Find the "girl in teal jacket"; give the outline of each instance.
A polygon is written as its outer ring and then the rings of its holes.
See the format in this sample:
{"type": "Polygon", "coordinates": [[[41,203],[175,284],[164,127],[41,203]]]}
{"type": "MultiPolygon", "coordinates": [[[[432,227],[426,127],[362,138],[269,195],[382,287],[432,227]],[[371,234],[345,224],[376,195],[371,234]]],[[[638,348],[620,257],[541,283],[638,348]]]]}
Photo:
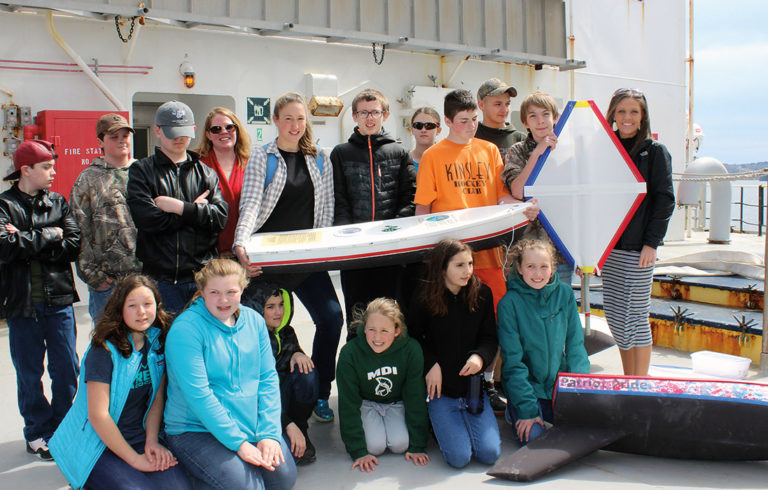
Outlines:
{"type": "Polygon", "coordinates": [[[510,259],[514,266],[507,280],[507,292],[498,305],[498,337],[501,348],[503,385],[509,401],[506,416],[508,422],[515,425],[515,435],[523,445],[544,433],[544,420],[552,424],[552,395],[558,372],[588,373],[590,366],[584,343],[583,333],[573,293],[570,286],[559,281],[555,265],[555,252],[552,245],[543,241],[526,239],[518,243],[510,252],[510,259]]]}
{"type": "Polygon", "coordinates": [[[264,488],[292,488],[296,478],[296,468],[288,447],[282,439],[280,423],[281,411],[279,381],[265,321],[257,312],[240,304],[240,298],[247,283],[246,270],[236,262],[228,259],[213,259],[195,275],[198,290],[190,306],[175,320],[168,336],[166,351],[168,370],[168,398],[165,410],[166,431],[169,445],[190,476],[206,487],[239,489],[264,488]]]}
{"type": "Polygon", "coordinates": [[[83,359],[78,393],[72,407],[50,441],[49,448],[63,474],[74,488],[129,488],[133,489],[190,488],[187,478],[171,452],[159,443],[158,434],[162,419],[165,386],[163,345],[169,319],[160,305],[160,296],[153,282],[145,276],[130,275],[116,287],[107,303],[103,315],[96,325],[91,343],[83,359]]]}

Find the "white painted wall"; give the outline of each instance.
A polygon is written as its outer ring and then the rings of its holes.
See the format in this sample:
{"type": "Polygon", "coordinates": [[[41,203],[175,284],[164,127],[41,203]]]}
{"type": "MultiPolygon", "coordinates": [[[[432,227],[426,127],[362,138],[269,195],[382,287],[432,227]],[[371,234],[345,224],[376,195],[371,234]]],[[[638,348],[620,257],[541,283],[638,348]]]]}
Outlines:
{"type": "MultiPolygon", "coordinates": [[[[326,123],[313,128],[321,146],[328,148],[347,139],[352,128],[350,102],[359,90],[369,86],[383,91],[390,100],[392,114],[384,126],[410,147],[413,143],[402,122],[410,118],[411,109],[398,102],[411,86],[431,86],[430,74],[442,85],[451,77],[462,58],[393,51],[387,51],[382,66],[374,64],[370,48],[318,42],[153,25],[149,24],[138,31],[136,44],[128,64],[153,66],[149,75],[102,75],[102,80],[125,106],[131,108],[136,92],[233,96],[237,115],[246,120],[246,97],[270,97],[274,99],[285,91],[305,91],[305,73],[334,74],[338,79],[338,90],[345,107],[340,118],[321,118],[326,123]],[[196,72],[196,84],[191,90],[184,87],[178,69],[187,54],[196,72]]],[[[560,100],[569,101],[572,82],[575,99],[594,99],[603,111],[614,89],[625,86],[641,88],[648,94],[653,130],[670,149],[676,168],[682,168],[685,121],[685,3],[665,0],[567,0],[568,9],[572,9],[575,58],[587,60],[587,68],[570,73],[547,67],[537,71],[532,67],[473,60],[465,61],[452,79],[449,88],[466,88],[474,93],[485,78],[500,77],[518,89],[517,102],[533,90],[544,90],[560,100]]],[[[71,110],[108,110],[114,107],[81,73],[42,72],[0,69],[0,85],[14,92],[13,103],[31,106],[33,113],[48,109],[71,110]]],[[[0,13],[0,59],[71,62],[50,36],[44,14],[0,13]]],[[[129,48],[117,38],[113,22],[62,16],[54,16],[57,31],[87,63],[97,57],[99,64],[122,65],[129,48]]],[[[247,126],[255,142],[256,129],[261,127],[263,143],[275,138],[274,126],[247,126]]],[[[11,159],[0,155],[0,174],[5,175],[11,159]]],[[[10,100],[0,91],[0,104],[10,100]]],[[[206,114],[196,113],[200,125],[206,114]]]]}

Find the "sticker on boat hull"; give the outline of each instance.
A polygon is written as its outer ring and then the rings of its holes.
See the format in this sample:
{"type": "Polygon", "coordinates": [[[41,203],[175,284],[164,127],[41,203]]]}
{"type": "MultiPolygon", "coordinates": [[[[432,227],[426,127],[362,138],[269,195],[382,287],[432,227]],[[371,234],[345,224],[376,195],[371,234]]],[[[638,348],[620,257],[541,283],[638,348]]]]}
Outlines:
{"type": "Polygon", "coordinates": [[[309,231],[309,232],[277,234],[267,234],[261,237],[261,245],[264,246],[287,245],[294,245],[318,242],[322,240],[322,232],[318,231],[309,231]]]}
{"type": "Polygon", "coordinates": [[[337,236],[341,237],[354,235],[360,233],[363,229],[359,227],[347,227],[342,229],[335,232],[334,235],[337,236]]]}

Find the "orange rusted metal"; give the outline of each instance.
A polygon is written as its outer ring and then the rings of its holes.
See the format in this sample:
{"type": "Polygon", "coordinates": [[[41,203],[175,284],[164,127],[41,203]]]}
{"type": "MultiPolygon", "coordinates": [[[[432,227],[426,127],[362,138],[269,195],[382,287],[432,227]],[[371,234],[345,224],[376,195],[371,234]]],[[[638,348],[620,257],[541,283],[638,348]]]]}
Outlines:
{"type": "Polygon", "coordinates": [[[666,320],[651,318],[650,321],[654,345],[687,352],[694,352],[702,350],[708,350],[750,358],[754,362],[758,363],[760,358],[761,338],[757,335],[695,324],[685,323],[676,331],[674,322],[666,320]]]}
{"type": "Polygon", "coordinates": [[[664,282],[654,281],[652,289],[652,296],[683,301],[688,301],[723,306],[731,308],[744,308],[756,310],[761,310],[763,307],[764,296],[761,291],[743,291],[722,289],[699,286],[694,286],[672,282],[664,282]]]}
{"type": "MultiPolygon", "coordinates": [[[[759,363],[761,351],[761,337],[758,335],[696,324],[695,320],[683,322],[676,327],[675,321],[663,320],[651,317],[650,322],[654,345],[686,352],[694,352],[702,350],[708,350],[750,358],[755,363],[759,363]]],[[[604,310],[592,308],[592,315],[604,316],[604,310]]]]}

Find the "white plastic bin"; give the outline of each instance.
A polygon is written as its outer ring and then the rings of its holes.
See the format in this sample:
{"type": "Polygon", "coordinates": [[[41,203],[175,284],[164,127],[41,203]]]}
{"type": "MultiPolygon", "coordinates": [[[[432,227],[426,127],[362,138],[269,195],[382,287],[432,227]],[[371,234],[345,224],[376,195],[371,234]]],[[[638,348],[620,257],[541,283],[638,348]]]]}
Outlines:
{"type": "Polygon", "coordinates": [[[721,377],[736,379],[745,379],[751,362],[749,358],[705,350],[692,353],[691,356],[693,363],[693,371],[697,373],[721,377]]]}

